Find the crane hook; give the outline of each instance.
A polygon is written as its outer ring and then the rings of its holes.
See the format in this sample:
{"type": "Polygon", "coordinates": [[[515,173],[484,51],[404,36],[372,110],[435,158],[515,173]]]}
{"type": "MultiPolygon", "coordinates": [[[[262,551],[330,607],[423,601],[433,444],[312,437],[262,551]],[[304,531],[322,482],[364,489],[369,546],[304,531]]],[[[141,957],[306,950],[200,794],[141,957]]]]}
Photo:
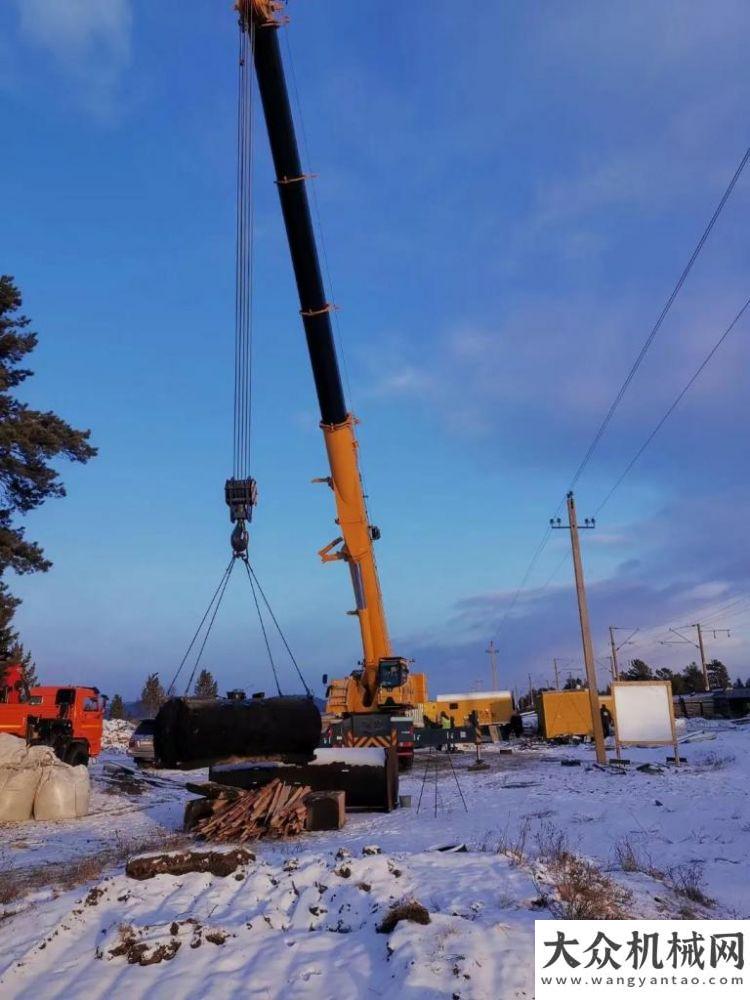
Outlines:
{"type": "Polygon", "coordinates": [[[244,520],[238,520],[235,525],[230,538],[231,545],[235,558],[247,559],[247,553],[249,542],[249,535],[244,520]]]}

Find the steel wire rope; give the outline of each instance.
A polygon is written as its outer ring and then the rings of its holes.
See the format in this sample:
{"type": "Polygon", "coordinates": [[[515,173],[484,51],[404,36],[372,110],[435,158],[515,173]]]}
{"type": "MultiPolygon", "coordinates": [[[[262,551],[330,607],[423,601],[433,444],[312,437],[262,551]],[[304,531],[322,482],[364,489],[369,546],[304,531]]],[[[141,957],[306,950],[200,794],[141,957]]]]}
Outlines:
{"type": "Polygon", "coordinates": [[[227,572],[211,615],[207,629],[201,644],[191,673],[185,689],[185,695],[189,694],[188,693],[212,630],[217,614],[227,588],[235,560],[233,559],[227,572]]]}
{"type": "Polygon", "coordinates": [[[290,647],[285,635],[278,622],[272,608],[256,575],[249,562],[246,562],[246,567],[249,575],[256,585],[271,618],[301,682],[308,696],[312,696],[312,692],[305,680],[304,676],[290,647]]]}
{"type": "Polygon", "coordinates": [[[249,474],[252,419],[251,392],[254,241],[254,204],[252,195],[254,147],[253,136],[253,113],[254,77],[252,65],[255,42],[255,28],[251,21],[249,28],[240,22],[238,89],[237,134],[235,305],[234,453],[233,458],[234,478],[245,479],[249,474]]]}
{"type": "Polygon", "coordinates": [[[250,572],[249,563],[245,560],[243,560],[248,573],[248,577],[262,633],[274,679],[278,695],[282,697],[282,693],[276,668],[267,632],[256,593],[253,581],[253,577],[250,572]]]}
{"type": "Polygon", "coordinates": [[[226,568],[203,616],[173,677],[167,690],[167,696],[171,693],[203,626],[208,617],[215,600],[225,580],[231,572],[234,560],[233,557],[226,568]]]}

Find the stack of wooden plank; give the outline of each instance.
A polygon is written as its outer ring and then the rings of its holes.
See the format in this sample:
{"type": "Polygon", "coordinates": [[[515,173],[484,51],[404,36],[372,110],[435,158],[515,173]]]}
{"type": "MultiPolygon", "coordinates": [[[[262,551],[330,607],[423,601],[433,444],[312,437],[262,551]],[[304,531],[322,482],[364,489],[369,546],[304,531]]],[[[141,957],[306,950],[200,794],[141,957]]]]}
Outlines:
{"type": "Polygon", "coordinates": [[[217,841],[228,841],[240,843],[265,837],[276,837],[283,838],[297,835],[305,829],[307,810],[305,799],[311,791],[308,786],[292,785],[275,779],[259,790],[243,791],[226,787],[218,794],[210,795],[207,806],[208,812],[196,821],[193,828],[195,833],[202,838],[217,841]]]}

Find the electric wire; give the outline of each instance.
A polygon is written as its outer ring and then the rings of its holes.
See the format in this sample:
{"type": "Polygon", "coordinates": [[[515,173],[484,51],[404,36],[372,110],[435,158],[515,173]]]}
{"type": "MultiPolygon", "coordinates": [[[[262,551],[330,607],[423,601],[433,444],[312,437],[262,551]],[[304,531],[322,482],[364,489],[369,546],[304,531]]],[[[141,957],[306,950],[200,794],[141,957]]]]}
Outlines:
{"type": "Polygon", "coordinates": [[[643,454],[671,415],[706,367],[722,344],[732,332],[750,306],[750,298],[748,298],[691,377],[675,398],[623,471],[597,508],[595,512],[597,516],[608,502],[643,454]]]}
{"type": "MultiPolygon", "coordinates": [[[[592,457],[614,414],[679,293],[722,211],[750,158],[750,148],[748,146],[742,158],[667,301],[650,332],[629,372],[621,386],[577,469],[570,483],[570,490],[574,488],[592,457]]],[[[745,304],[694,375],[655,428],[596,510],[595,514],[599,513],[617,489],[710,360],[723,341],[727,337],[750,304],[750,300],[745,304]]],[[[540,555],[547,543],[550,533],[548,528],[533,554],[520,584],[503,616],[498,629],[500,633],[517,602],[540,555]]],[[[542,594],[560,570],[565,560],[564,558],[550,576],[542,588],[542,594]]],[[[565,502],[560,501],[555,517],[565,502]]]]}
{"type": "Polygon", "coordinates": [[[569,489],[573,489],[592,457],[613,416],[638,370],[692,269],[724,207],[736,185],[750,157],[750,147],[748,147],[741,160],[679,278],[626,377],[619,389],[573,477],[569,489]]]}

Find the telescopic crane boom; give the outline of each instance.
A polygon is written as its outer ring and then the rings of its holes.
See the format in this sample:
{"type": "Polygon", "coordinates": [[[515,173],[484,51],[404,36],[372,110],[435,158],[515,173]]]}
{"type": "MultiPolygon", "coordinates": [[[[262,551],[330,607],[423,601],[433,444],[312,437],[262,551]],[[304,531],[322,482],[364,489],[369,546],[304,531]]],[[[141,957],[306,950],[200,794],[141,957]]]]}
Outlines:
{"type": "Polygon", "coordinates": [[[297,286],[303,325],[318,399],[330,475],[319,481],[327,483],[334,493],[340,535],[318,552],[324,562],[344,560],[350,571],[363,650],[362,670],[347,681],[344,711],[351,713],[374,711],[386,703],[405,706],[415,704],[424,681],[418,674],[410,677],[406,659],[392,654],[373,545],[380,532],[369,521],[358,461],[358,447],[355,431],[356,418],[347,410],[335,348],[331,319],[332,304],[326,299],[306,188],[307,179],[301,165],[278,38],[282,4],[273,0],[237,0],[242,28],[251,34],[254,64],[269,140],[279,196],[297,286]]]}

